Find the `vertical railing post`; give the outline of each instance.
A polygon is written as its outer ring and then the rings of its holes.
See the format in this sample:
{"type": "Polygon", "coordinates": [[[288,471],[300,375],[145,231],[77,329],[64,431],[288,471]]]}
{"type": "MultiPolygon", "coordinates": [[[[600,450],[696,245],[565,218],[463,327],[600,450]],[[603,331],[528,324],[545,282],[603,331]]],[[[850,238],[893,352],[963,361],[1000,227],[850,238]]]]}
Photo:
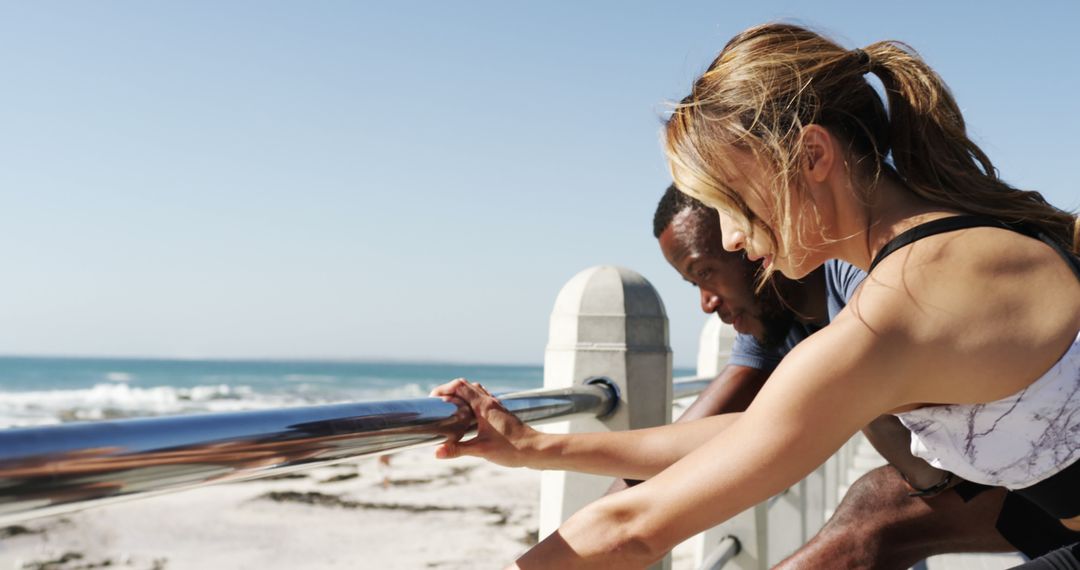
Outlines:
{"type": "MultiPolygon", "coordinates": [[[[584,270],[572,278],[560,291],[551,316],[549,338],[544,365],[544,388],[559,388],[579,385],[594,377],[602,376],[611,380],[620,392],[620,404],[613,414],[603,419],[581,418],[548,426],[545,430],[560,433],[645,428],[669,423],[672,409],[671,364],[667,317],[660,297],[648,281],[634,271],[612,266],[598,266],[584,270]]],[[[602,495],[613,482],[610,478],[563,471],[546,471],[541,474],[540,536],[545,537],[576,511],[602,495]]],[[[668,561],[656,567],[668,567],[668,561]]]]}
{"type": "Polygon", "coordinates": [[[770,501],[768,516],[769,523],[768,530],[768,553],[767,560],[770,565],[778,563],[785,557],[802,546],[805,533],[804,520],[804,493],[805,487],[802,480],[790,487],[774,501],[770,501]]]}
{"type": "Polygon", "coordinates": [[[839,501],[839,488],[842,481],[840,451],[829,458],[824,465],[824,500],[825,506],[823,515],[825,519],[831,517],[839,501]]]}
{"type": "MultiPolygon", "coordinates": [[[[716,377],[727,364],[736,333],[733,328],[725,324],[715,315],[708,315],[700,335],[696,374],[700,376],[716,377]]],[[[748,527],[749,532],[739,532],[740,536],[736,536],[740,542],[741,552],[739,557],[745,562],[748,556],[744,554],[747,550],[751,551],[750,557],[754,556],[753,552],[757,547],[753,531],[753,517],[744,512],[737,520],[709,529],[691,538],[693,567],[701,568],[707,559],[728,535],[735,535],[735,528],[748,527]]],[[[736,559],[728,563],[734,566],[740,564],[736,559]]]]}
{"type": "Polygon", "coordinates": [[[699,337],[699,347],[696,372],[697,376],[707,376],[714,377],[718,376],[728,362],[736,335],[734,328],[722,322],[719,317],[714,314],[707,317],[699,337]]]}
{"type": "Polygon", "coordinates": [[[828,507],[827,502],[826,483],[827,464],[823,464],[805,478],[803,525],[804,530],[803,543],[808,542],[820,529],[825,521],[825,514],[828,507]]]}

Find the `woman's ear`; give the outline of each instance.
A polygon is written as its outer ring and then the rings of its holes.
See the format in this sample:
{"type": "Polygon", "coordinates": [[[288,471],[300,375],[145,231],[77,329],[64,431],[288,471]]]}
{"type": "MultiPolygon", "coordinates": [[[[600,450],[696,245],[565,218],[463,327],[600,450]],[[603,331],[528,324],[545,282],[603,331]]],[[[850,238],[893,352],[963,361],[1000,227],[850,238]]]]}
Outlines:
{"type": "Polygon", "coordinates": [[[826,182],[835,161],[836,151],[831,133],[825,128],[816,124],[812,124],[803,128],[801,139],[803,163],[801,167],[802,173],[808,181],[818,183],[826,182]]]}

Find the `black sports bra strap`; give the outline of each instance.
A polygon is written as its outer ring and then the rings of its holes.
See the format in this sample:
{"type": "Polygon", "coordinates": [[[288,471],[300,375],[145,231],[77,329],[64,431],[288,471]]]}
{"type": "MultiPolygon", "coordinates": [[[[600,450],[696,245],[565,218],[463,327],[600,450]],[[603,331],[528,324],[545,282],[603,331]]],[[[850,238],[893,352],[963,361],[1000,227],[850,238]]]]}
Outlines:
{"type": "Polygon", "coordinates": [[[1057,251],[1070,267],[1076,277],[1080,281],[1080,258],[1065,249],[1059,244],[1041,232],[1032,227],[1023,225],[1014,225],[989,217],[973,215],[959,215],[935,220],[910,228],[888,242],[878,253],[873,260],[867,272],[870,273],[882,260],[895,251],[921,239],[943,233],[977,227],[994,227],[1013,231],[1042,241],[1057,251]]]}
{"type": "Polygon", "coordinates": [[[880,250],[871,263],[868,273],[873,271],[876,266],[889,255],[899,249],[924,238],[943,233],[976,227],[997,227],[1005,229],[1014,229],[999,221],[988,217],[968,215],[961,215],[931,221],[918,225],[903,232],[891,240],[880,250]]]}

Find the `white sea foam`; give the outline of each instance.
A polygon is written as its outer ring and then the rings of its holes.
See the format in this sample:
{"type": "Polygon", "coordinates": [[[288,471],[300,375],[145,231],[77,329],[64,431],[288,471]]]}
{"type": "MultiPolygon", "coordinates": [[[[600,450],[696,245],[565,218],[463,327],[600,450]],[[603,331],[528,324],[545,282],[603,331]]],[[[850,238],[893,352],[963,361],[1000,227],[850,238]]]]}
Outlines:
{"type": "Polygon", "coordinates": [[[43,425],[72,421],[205,412],[231,411],[285,406],[311,403],[311,399],[283,394],[279,395],[257,394],[247,386],[210,385],[187,388],[161,387],[139,388],[123,383],[99,384],[87,389],[16,392],[0,392],[0,426],[43,425]]]}
{"type": "Polygon", "coordinates": [[[338,380],[338,376],[328,375],[304,374],[289,374],[282,377],[285,381],[290,382],[316,383],[325,384],[330,384],[334,383],[338,380]]]}
{"type": "Polygon", "coordinates": [[[259,392],[246,385],[210,384],[184,388],[165,386],[142,388],[123,382],[100,383],[88,389],[50,390],[15,392],[0,391],[0,427],[56,424],[64,422],[207,412],[221,412],[320,404],[348,401],[372,401],[426,397],[430,389],[416,382],[387,388],[365,388],[328,391],[326,384],[307,378],[303,384],[290,384],[288,391],[269,393],[259,392]]]}
{"type": "Polygon", "coordinates": [[[106,373],[105,377],[107,381],[114,382],[131,382],[134,378],[132,374],[126,372],[116,371],[113,371],[106,373]]]}
{"type": "Polygon", "coordinates": [[[372,399],[404,399],[424,397],[429,395],[430,390],[423,388],[420,384],[414,383],[409,383],[397,387],[381,389],[377,391],[371,390],[372,399]]]}

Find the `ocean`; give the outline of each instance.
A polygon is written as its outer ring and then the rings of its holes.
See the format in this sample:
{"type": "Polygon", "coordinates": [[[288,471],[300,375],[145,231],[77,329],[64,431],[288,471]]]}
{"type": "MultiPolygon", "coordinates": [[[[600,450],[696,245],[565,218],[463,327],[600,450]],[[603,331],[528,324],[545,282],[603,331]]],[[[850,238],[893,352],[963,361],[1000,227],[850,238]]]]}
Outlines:
{"type": "Polygon", "coordinates": [[[353,401],[363,401],[423,397],[435,386],[460,376],[481,382],[493,391],[510,391],[542,387],[542,366],[395,362],[190,360],[89,358],[0,357],[0,427],[55,424],[60,422],[189,413],[240,410],[353,401]]]}

